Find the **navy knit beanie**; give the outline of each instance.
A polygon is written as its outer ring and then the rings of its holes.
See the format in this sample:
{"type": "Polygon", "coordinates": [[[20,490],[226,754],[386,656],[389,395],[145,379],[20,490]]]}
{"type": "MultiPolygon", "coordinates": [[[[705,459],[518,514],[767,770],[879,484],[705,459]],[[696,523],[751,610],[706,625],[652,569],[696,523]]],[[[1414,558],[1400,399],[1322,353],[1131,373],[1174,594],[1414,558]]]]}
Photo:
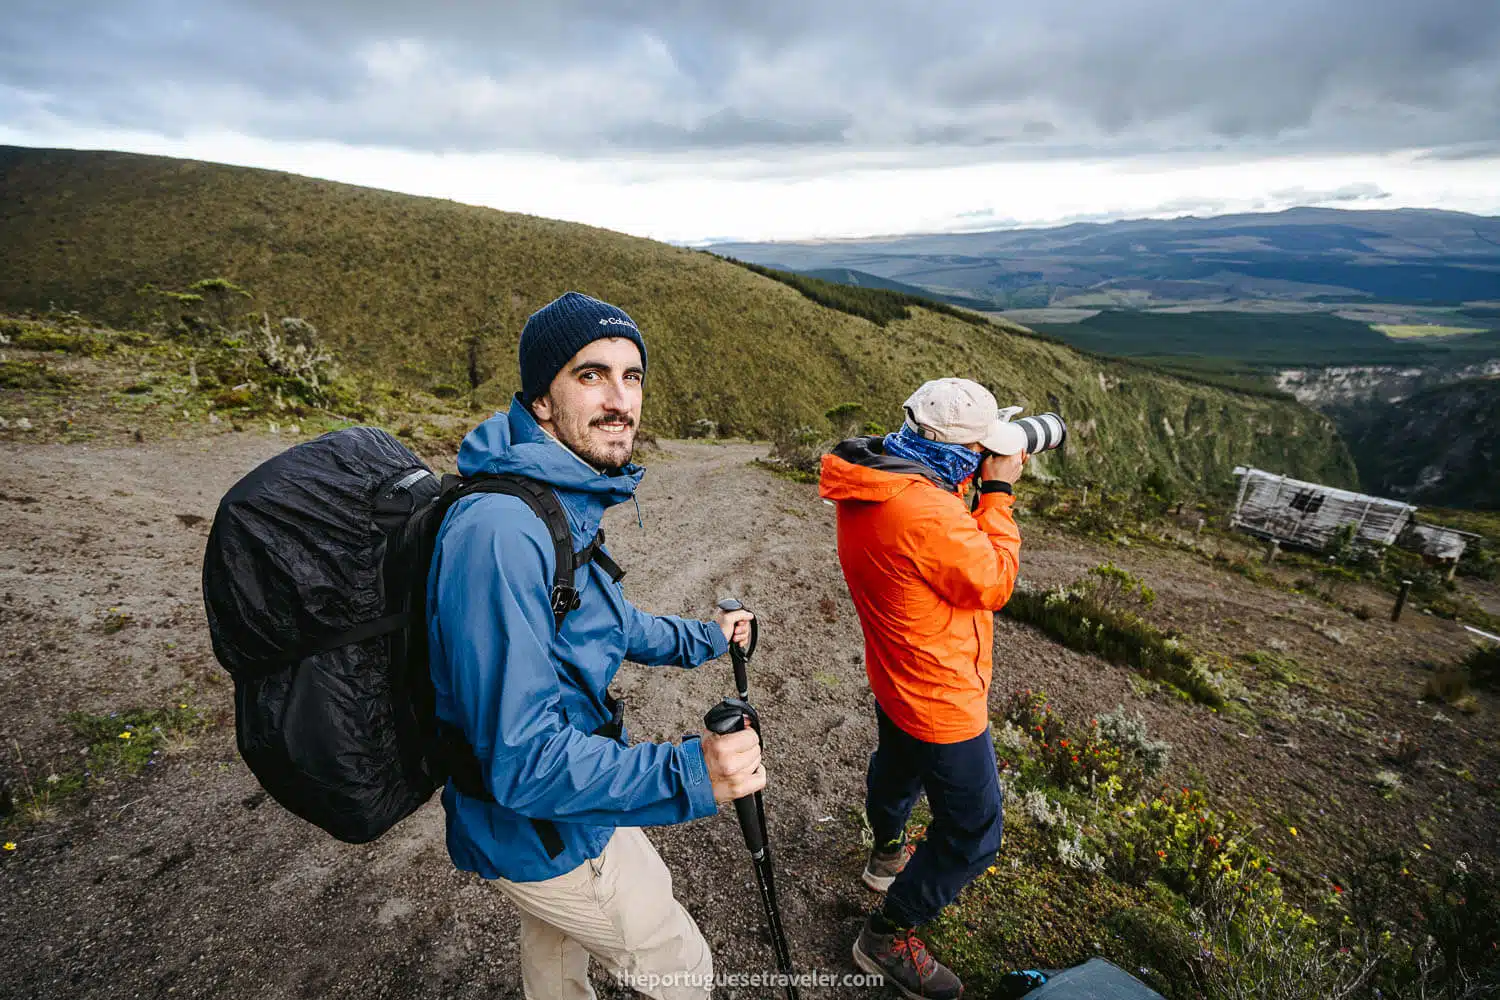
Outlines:
{"type": "Polygon", "coordinates": [[[622,309],[580,293],[569,291],[535,312],[528,319],[520,336],[519,355],[523,400],[528,404],[546,393],[557,374],[578,351],[595,340],[616,337],[632,340],[640,351],[643,370],[646,362],[646,347],[636,323],[622,309]]]}

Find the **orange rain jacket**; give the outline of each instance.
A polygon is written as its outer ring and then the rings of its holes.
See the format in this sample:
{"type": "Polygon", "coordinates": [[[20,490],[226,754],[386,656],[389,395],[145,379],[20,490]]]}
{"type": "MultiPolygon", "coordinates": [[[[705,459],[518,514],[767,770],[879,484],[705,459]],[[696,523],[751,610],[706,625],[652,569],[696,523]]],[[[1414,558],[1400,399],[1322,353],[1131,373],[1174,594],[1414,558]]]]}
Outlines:
{"type": "Polygon", "coordinates": [[[904,731],[922,741],[945,744],[973,738],[988,728],[987,696],[992,674],[993,614],[1010,598],[1019,568],[1020,536],[1011,513],[1012,496],[999,492],[980,496],[976,511],[970,512],[960,494],[946,490],[925,466],[883,453],[880,437],[845,440],[822,459],[820,494],[837,504],[837,545],[840,562],[864,632],[867,677],[881,709],[904,731]]]}

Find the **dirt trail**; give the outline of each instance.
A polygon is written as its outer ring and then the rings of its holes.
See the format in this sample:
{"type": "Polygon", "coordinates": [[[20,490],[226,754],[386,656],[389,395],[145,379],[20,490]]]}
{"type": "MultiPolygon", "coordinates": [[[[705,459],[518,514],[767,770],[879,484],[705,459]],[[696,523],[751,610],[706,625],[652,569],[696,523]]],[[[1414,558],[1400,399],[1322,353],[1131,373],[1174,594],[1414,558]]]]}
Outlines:
{"type": "MultiPolygon", "coordinates": [[[[475,877],[453,871],[443,846],[443,812],[435,800],[374,845],[340,845],[266,800],[234,749],[230,691],[209,651],[197,585],[202,546],[217,498],[239,475],[288,444],[286,439],[227,433],[216,438],[123,448],[0,445],[9,472],[0,499],[0,774],[15,775],[13,739],[36,774],[78,754],[63,714],[159,705],[186,689],[221,721],[205,737],[65,818],[28,829],[0,863],[0,992],[9,997],[487,998],[519,996],[515,911],[475,877]],[[130,618],[111,634],[101,627],[111,613],[130,618]]],[[[651,457],[639,504],[613,509],[604,522],[630,598],[649,611],[707,616],[718,597],[736,595],[761,614],[764,639],[753,666],[752,696],[763,709],[772,782],[767,797],[786,920],[799,969],[849,973],[848,945],[873,897],[856,883],[862,860],[856,817],[874,733],[858,630],[833,554],[833,511],[809,488],[776,478],[748,464],[763,448],[675,442],[651,457]]],[[[1307,660],[1367,709],[1388,706],[1391,727],[1427,727],[1454,748],[1446,760],[1494,774],[1494,742],[1467,722],[1434,722],[1431,709],[1413,708],[1421,658],[1460,650],[1464,640],[1451,625],[1419,618],[1402,631],[1341,616],[1339,644],[1315,635],[1330,609],[1270,591],[1165,553],[1107,550],[1026,527],[1025,572],[1042,583],[1069,578],[1107,557],[1142,572],[1166,597],[1176,626],[1234,648],[1252,648],[1281,637],[1318,648],[1307,660]]],[[[1313,732],[1291,749],[1198,708],[1134,696],[1127,671],[1063,649],[1010,622],[1001,621],[992,706],[1018,684],[1047,686],[1068,712],[1096,712],[1130,701],[1200,770],[1231,794],[1262,795],[1289,774],[1306,776],[1320,799],[1334,786],[1345,799],[1381,804],[1346,760],[1364,751],[1352,736],[1313,732]]],[[[772,967],[747,858],[731,812],[702,822],[650,831],[676,878],[676,890],[709,937],[720,972],[768,971],[772,967]]],[[[634,738],[667,739],[697,728],[702,712],[733,688],[727,661],[691,672],[626,665],[618,680],[634,738]]],[[[1449,821],[1457,839],[1496,820],[1492,802],[1449,821]]],[[[815,995],[856,996],[866,991],[833,989],[815,995]]]]}

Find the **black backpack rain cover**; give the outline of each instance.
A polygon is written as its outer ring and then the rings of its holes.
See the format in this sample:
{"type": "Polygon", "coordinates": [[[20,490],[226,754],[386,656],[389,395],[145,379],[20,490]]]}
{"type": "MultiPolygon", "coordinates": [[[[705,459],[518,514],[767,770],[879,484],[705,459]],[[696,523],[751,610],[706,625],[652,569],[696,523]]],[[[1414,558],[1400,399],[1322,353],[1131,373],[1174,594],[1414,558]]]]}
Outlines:
{"type": "Polygon", "coordinates": [[[435,722],[426,648],[425,588],[434,537],[447,504],[435,503],[441,483],[419,459],[390,435],[375,428],[354,427],[295,446],[255,468],[222,498],[210,533],[203,566],[203,590],[214,653],[234,679],[238,748],[262,786],[283,806],[347,843],[371,841],[425,802],[446,775],[431,759],[435,722]]]}

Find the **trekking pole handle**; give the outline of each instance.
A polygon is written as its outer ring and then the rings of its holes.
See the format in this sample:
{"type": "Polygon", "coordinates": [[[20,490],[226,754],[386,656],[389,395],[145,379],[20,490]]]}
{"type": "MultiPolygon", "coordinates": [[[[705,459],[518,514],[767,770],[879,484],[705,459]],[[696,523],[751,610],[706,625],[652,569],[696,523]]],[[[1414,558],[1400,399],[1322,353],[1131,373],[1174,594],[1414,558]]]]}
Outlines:
{"type": "MultiPolygon", "coordinates": [[[[747,647],[734,642],[729,643],[729,650],[734,671],[737,692],[740,700],[748,700],[748,680],[747,665],[758,643],[758,619],[753,613],[750,622],[750,639],[747,647]]],[[[738,599],[727,598],[718,602],[718,608],[723,611],[749,611],[738,599]]]]}
{"type": "Polygon", "coordinates": [[[740,700],[748,700],[748,676],[746,656],[738,643],[730,643],[730,654],[735,678],[736,688],[740,700]]]}
{"type": "MultiPolygon", "coordinates": [[[[752,727],[759,734],[760,728],[757,712],[747,703],[738,699],[725,699],[705,713],[704,726],[712,733],[723,735],[752,727]]],[[[765,849],[765,838],[761,819],[762,811],[757,802],[758,794],[754,793],[733,800],[747,848],[755,859],[763,856],[765,849]]]]}

